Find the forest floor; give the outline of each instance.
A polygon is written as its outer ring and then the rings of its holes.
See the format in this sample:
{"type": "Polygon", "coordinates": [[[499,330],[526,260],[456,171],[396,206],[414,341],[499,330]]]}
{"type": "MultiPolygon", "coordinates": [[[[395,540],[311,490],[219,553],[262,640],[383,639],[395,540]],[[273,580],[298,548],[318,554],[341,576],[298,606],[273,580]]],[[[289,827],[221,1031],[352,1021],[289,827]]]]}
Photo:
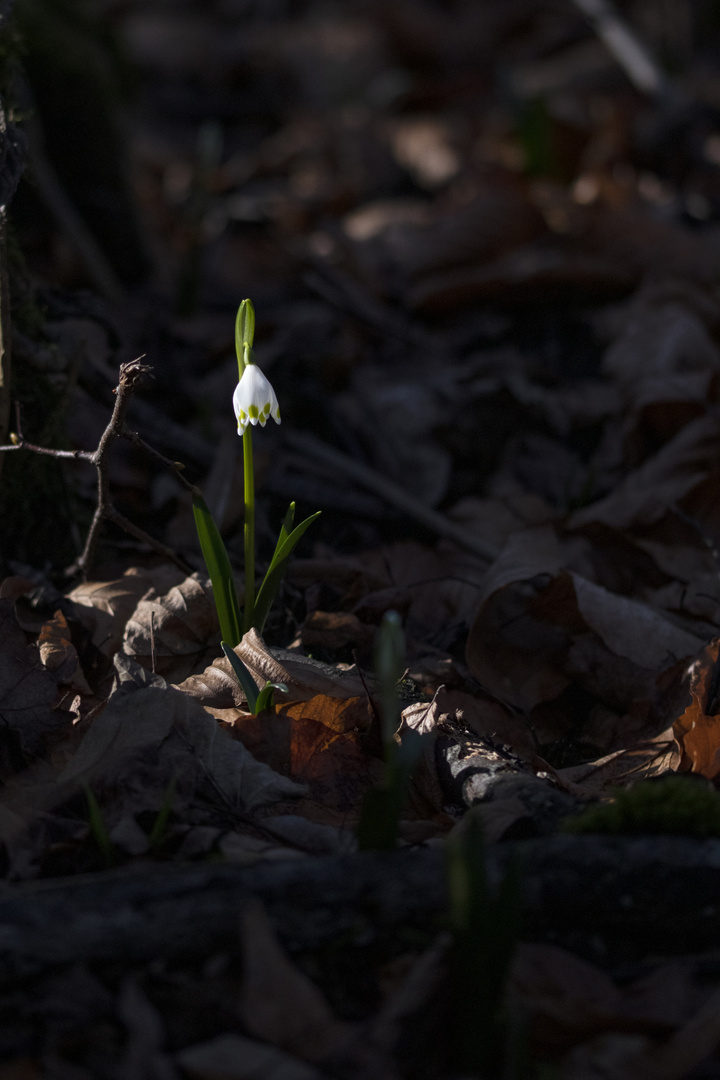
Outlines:
{"type": "Polygon", "coordinates": [[[17,0],[12,25],[24,42],[14,108],[28,139],[26,171],[10,205],[7,248],[13,338],[0,377],[0,841],[0,1078],[290,1080],[463,1077],[706,1080],[720,1077],[720,365],[720,32],[709,5],[621,4],[621,24],[589,23],[578,4],[519,0],[314,3],[310,0],[110,0],[85,7],[55,0],[17,0]],[[235,310],[246,296],[256,305],[256,361],[275,386],[283,422],[255,429],[258,572],[266,570],[289,501],[301,518],[323,511],[299,543],[262,636],[250,631],[235,649],[257,680],[285,683],[270,710],[254,716],[220,648],[220,628],[186,488],[198,484],[222,532],[239,585],[243,579],[243,459],[233,414],[235,310]],[[400,614],[405,647],[397,745],[425,735],[393,852],[358,851],[357,831],[367,793],[385,777],[376,660],[378,630],[390,611],[400,614]],[[110,423],[122,366],[140,357],[150,370],[130,394],[126,430],[92,463],[110,423]],[[86,549],[100,475],[110,501],[91,549],[86,549]]]}

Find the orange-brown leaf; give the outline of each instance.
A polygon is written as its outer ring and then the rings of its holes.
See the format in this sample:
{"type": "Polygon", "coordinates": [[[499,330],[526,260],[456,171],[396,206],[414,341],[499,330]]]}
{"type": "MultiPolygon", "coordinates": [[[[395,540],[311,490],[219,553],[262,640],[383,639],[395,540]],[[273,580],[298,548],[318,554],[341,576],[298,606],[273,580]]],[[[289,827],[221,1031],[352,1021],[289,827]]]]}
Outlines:
{"type": "Polygon", "coordinates": [[[717,706],[708,701],[720,647],[720,639],[715,639],[704,648],[690,670],[690,687],[691,701],[682,715],[673,723],[673,733],[682,755],[678,771],[690,771],[711,779],[720,775],[720,713],[714,712],[717,706]],[[713,710],[713,715],[707,715],[704,710],[710,706],[713,710]]]}

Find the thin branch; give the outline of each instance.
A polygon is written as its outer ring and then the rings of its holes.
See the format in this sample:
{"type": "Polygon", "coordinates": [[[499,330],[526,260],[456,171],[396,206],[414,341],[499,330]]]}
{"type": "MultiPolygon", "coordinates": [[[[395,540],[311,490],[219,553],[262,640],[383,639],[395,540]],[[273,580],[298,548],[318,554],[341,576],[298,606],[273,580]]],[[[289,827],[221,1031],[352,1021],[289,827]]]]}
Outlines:
{"type": "Polygon", "coordinates": [[[160,460],[171,469],[191,494],[197,491],[181,474],[182,463],[170,461],[126,427],[125,419],[130,399],[143,377],[153,370],[140,362],[142,357],[121,365],[119,382],[114,392],[116,396],[112,415],[95,451],[62,450],[38,446],[27,441],[22,434],[18,410],[17,432],[11,434],[11,444],[0,447],[0,453],[24,450],[58,459],[68,459],[86,461],[97,469],[98,500],[82,553],[65,572],[67,578],[78,574],[87,575],[103,523],[109,521],[121,527],[124,531],[179,567],[185,573],[191,573],[191,568],[170,548],[134,524],[116,509],[111,500],[108,463],[109,451],[116,438],[126,438],[160,460]]]}
{"type": "Polygon", "coordinates": [[[144,376],[151,373],[152,368],[141,363],[141,358],[121,365],[119,383],[116,389],[116,399],[111,420],[102,435],[97,450],[90,457],[98,472],[98,502],[82,554],[66,571],[67,577],[78,573],[87,574],[103,521],[111,521],[139,540],[150,545],[155,551],[172,561],[187,573],[191,569],[172,550],[132,523],[114,507],[110,499],[109,476],[107,459],[109,450],[115,439],[123,435],[128,405],[134,391],[144,376]]]}
{"type": "Polygon", "coordinates": [[[168,458],[149,444],[139,435],[124,425],[120,434],[133,444],[158,460],[170,470],[185,489],[192,495],[199,494],[197,486],[188,481],[184,474],[184,464],[168,458]]]}
{"type": "Polygon", "coordinates": [[[84,460],[93,463],[94,453],[80,450],[60,450],[38,446],[27,441],[20,436],[16,436],[16,440],[8,445],[0,446],[0,453],[3,453],[21,450],[26,450],[35,453],[60,459],[84,460]]]}

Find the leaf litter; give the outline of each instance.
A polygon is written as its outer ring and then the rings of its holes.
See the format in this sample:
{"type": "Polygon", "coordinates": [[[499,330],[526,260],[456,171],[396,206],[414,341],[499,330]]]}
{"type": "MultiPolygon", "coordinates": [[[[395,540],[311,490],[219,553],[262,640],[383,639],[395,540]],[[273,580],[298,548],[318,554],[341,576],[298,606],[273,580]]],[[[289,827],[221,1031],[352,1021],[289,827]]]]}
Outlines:
{"type": "MultiPolygon", "coordinates": [[[[131,121],[133,183],[170,310],[183,308],[167,274],[191,288],[199,249],[202,285],[183,316],[156,313],[158,391],[144,415],[167,451],[211,472],[206,491],[233,544],[239,473],[231,443],[218,437],[234,375],[225,299],[258,290],[268,331],[258,353],[293,389],[284,417],[301,429],[311,414],[322,437],[365,464],[364,486],[273,434],[261,452],[261,534],[289,497],[324,509],[323,533],[293,561],[265,640],[251,631],[235,649],[257,682],[285,683],[271,710],[254,717],[224,655],[208,580],[107,542],[107,572],[69,589],[56,572],[51,590],[23,553],[3,555],[0,609],[0,824],[7,889],[24,882],[218,860],[251,866],[352,853],[364,796],[384,776],[371,649],[385,611],[401,613],[409,654],[397,740],[428,734],[399,829],[405,847],[441,844],[473,803],[490,844],[548,835],[587,805],[612,805],[617,789],[676,776],[716,785],[720,775],[718,438],[718,330],[715,145],[703,111],[715,92],[686,77],[689,111],[674,173],[663,156],[664,103],[635,97],[572,7],[552,17],[523,3],[440,6],[405,2],[292,14],[272,4],[243,29],[242,63],[266,110],[254,128],[237,102],[239,41],[231,5],[190,5],[182,15],[118,5],[111,18],[146,86],[145,114],[131,121]],[[378,477],[390,479],[475,540],[475,552],[388,504],[378,477]],[[215,165],[195,144],[205,93],[237,128],[215,165]],[[516,97],[513,107],[477,80],[477,49],[516,97]],[[539,77],[556,89],[535,101],[521,88],[539,77]],[[579,40],[593,62],[581,75],[571,54],[579,40]],[[300,111],[283,98],[283,84],[294,85],[300,111]]],[[[36,1015],[21,995],[8,1004],[22,1039],[2,1038],[10,1075],[37,1075],[38,1061],[60,1075],[277,1077],[447,1075],[447,938],[393,945],[402,974],[382,1000],[377,956],[334,964],[307,951],[286,957],[260,907],[239,911],[237,954],[209,956],[204,969],[156,967],[111,975],[78,969],[36,985],[36,1015]],[[45,1043],[26,1034],[39,1012],[47,1025],[45,1043]],[[86,1003],[72,1016],[59,1006],[68,995],[86,1003]],[[207,985],[203,1010],[188,1004],[207,985]]],[[[507,1008],[525,1014],[528,1054],[568,1077],[638,1078],[716,1075],[718,1068],[717,956],[621,960],[575,954],[552,943],[520,940],[507,981],[507,1008]]],[[[78,311],[72,262],[48,255],[61,285],[42,294],[47,338],[82,356],[78,388],[61,368],[74,404],[67,421],[72,446],[98,421],[97,374],[108,369],[109,334],[127,348],[148,329],[116,330],[97,306],[78,311]]],[[[141,510],[192,567],[200,565],[177,482],[125,450],[111,468],[122,502],[141,510]]],[[[50,371],[42,346],[33,370],[50,371]]]]}

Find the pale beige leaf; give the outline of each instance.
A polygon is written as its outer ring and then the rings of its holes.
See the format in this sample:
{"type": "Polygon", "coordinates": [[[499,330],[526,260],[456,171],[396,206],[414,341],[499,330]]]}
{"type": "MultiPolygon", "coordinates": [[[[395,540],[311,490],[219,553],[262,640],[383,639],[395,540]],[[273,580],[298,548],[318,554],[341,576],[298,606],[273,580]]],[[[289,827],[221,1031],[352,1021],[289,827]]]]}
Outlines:
{"type": "Polygon", "coordinates": [[[109,657],[120,648],[126,623],[142,598],[152,589],[166,589],[181,580],[183,575],[177,568],[170,566],[149,570],[134,568],[128,569],[121,579],[109,582],[89,582],[81,584],[68,593],[68,598],[75,606],[75,615],[93,634],[93,644],[109,657]]]}
{"type": "Polygon", "coordinates": [[[210,582],[195,574],[173,586],[167,593],[159,594],[154,589],[140,601],[125,625],[122,648],[123,652],[149,667],[154,657],[156,670],[170,681],[180,681],[200,665],[201,670],[219,651],[220,631],[210,582]]]}
{"type": "MultiPolygon", "coordinates": [[[[258,686],[262,687],[267,682],[283,682],[288,688],[288,698],[297,701],[306,701],[320,694],[330,697],[345,699],[364,695],[365,689],[361,678],[352,671],[341,671],[329,665],[283,649],[269,648],[254,628],[245,634],[235,651],[249,670],[258,686]]],[[[247,700],[225,656],[217,659],[201,674],[192,676],[178,684],[178,688],[208,707],[220,710],[243,706],[247,700]]]]}

